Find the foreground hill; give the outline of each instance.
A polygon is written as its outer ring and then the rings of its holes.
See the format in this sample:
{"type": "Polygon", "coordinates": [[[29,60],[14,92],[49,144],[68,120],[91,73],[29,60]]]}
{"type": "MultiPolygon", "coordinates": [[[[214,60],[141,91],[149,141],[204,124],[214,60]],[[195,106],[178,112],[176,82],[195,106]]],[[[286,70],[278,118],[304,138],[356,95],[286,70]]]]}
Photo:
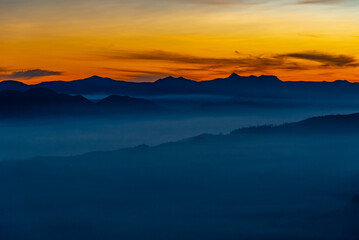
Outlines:
{"type": "Polygon", "coordinates": [[[74,94],[103,94],[110,95],[115,94],[133,96],[156,96],[174,94],[181,95],[198,94],[249,97],[304,98],[326,98],[335,96],[338,98],[358,98],[359,92],[359,84],[345,81],[325,82],[284,82],[273,76],[252,76],[244,77],[233,73],[227,78],[216,79],[212,80],[199,82],[179,77],[180,78],[169,77],[150,83],[146,82],[142,83],[134,82],[118,81],[108,78],[104,78],[97,76],[93,76],[89,78],[67,82],[63,81],[44,82],[39,84],[29,85],[14,81],[6,81],[0,82],[0,90],[17,90],[22,91],[41,87],[48,88],[59,93],[74,94]]]}
{"type": "Polygon", "coordinates": [[[344,115],[333,115],[317,117],[310,118],[299,122],[293,123],[284,124],[279,126],[263,126],[244,128],[233,131],[232,134],[242,134],[240,133],[259,134],[323,134],[359,134],[359,112],[354,114],[344,115]]]}
{"type": "Polygon", "coordinates": [[[0,116],[5,117],[17,116],[42,115],[65,114],[71,114],[84,113],[85,111],[89,111],[93,103],[85,98],[81,96],[72,96],[64,94],[58,94],[51,90],[44,88],[37,88],[22,92],[12,90],[2,91],[0,93],[0,116]]]}
{"type": "Polygon", "coordinates": [[[164,109],[153,102],[145,99],[129,97],[130,96],[125,96],[111,95],[99,101],[96,105],[102,109],[103,110],[113,111],[118,112],[124,112],[131,113],[142,112],[155,113],[164,111],[164,109]]]}
{"type": "Polygon", "coordinates": [[[154,147],[142,146],[109,152],[95,152],[67,158],[40,158],[23,161],[0,162],[0,187],[3,196],[0,200],[0,233],[3,239],[103,239],[154,239],[158,240],[237,239],[266,240],[288,239],[313,240],[355,240],[359,235],[359,208],[356,195],[359,191],[359,150],[357,146],[359,134],[356,130],[349,134],[349,129],[359,122],[357,115],[333,116],[309,119],[301,122],[271,128],[269,133],[266,128],[240,129],[229,135],[203,135],[178,142],[165,144],[154,147]],[[323,125],[320,131],[300,131],[304,128],[315,129],[323,125]],[[332,128],[343,129],[332,133],[332,128]]]}
{"type": "Polygon", "coordinates": [[[11,90],[0,91],[0,117],[42,116],[54,116],[69,115],[74,116],[92,114],[92,115],[103,114],[113,114],[144,113],[158,113],[164,111],[164,109],[149,100],[128,97],[126,96],[111,96],[104,99],[97,103],[95,103],[79,95],[75,96],[64,94],[60,94],[46,88],[35,88],[23,92],[11,90]]]}

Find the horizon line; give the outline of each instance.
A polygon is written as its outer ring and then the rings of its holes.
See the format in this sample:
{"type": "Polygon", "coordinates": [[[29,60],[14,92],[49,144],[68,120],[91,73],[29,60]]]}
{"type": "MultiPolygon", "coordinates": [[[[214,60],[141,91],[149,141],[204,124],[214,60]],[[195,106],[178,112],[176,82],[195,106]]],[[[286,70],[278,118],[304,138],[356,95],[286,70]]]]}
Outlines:
{"type": "Polygon", "coordinates": [[[18,80],[14,79],[0,80],[0,83],[7,82],[18,82],[27,85],[35,85],[43,83],[52,82],[68,82],[79,81],[97,77],[98,78],[105,79],[109,79],[115,81],[121,82],[138,83],[154,83],[160,80],[171,78],[178,79],[183,79],[196,82],[203,82],[216,80],[223,79],[227,79],[233,76],[244,78],[248,78],[253,77],[257,78],[264,77],[274,77],[278,79],[279,81],[284,82],[318,82],[327,83],[342,82],[355,83],[359,83],[359,81],[351,81],[343,79],[315,81],[311,80],[305,81],[307,80],[283,80],[278,77],[279,76],[269,74],[269,75],[265,74],[257,75],[250,74],[252,75],[242,75],[235,73],[237,72],[232,72],[231,74],[226,77],[210,79],[206,80],[198,80],[181,76],[176,77],[178,76],[168,75],[168,76],[151,81],[138,81],[124,80],[116,79],[108,77],[103,77],[95,74],[88,77],[78,79],[66,80],[55,80],[41,81],[37,83],[26,83],[26,80],[18,80]]]}

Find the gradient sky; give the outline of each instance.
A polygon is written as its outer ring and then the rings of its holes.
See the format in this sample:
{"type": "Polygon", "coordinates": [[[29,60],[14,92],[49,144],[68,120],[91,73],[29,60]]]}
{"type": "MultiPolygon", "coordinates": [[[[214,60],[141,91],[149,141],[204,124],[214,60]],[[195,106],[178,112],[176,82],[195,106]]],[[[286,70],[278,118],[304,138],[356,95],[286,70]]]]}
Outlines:
{"type": "Polygon", "coordinates": [[[168,75],[179,76],[200,80],[204,80],[228,76],[232,71],[242,75],[276,75],[283,80],[294,80],[329,81],[341,79],[359,82],[359,1],[355,0],[130,0],[0,0],[0,80],[14,79],[29,83],[53,80],[71,80],[96,75],[122,80],[149,81],[168,75]]]}

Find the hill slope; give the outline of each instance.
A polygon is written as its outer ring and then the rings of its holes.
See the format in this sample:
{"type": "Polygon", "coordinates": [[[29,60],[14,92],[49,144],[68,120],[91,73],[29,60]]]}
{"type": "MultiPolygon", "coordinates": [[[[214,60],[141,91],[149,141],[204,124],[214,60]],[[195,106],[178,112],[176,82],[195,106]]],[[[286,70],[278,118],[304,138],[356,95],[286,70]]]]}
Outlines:
{"type": "MultiPolygon", "coordinates": [[[[357,145],[359,134],[326,135],[318,134],[269,134],[258,131],[225,135],[204,135],[174,143],[170,143],[154,147],[142,146],[110,152],[96,152],[68,158],[41,158],[23,161],[0,162],[0,188],[4,197],[0,199],[1,216],[0,220],[1,234],[4,239],[60,239],[154,239],[158,240],[235,239],[269,240],[286,239],[319,240],[352,240],[357,238],[359,221],[358,207],[354,197],[359,191],[359,166],[357,162],[359,155],[357,145]]],[[[329,129],[338,123],[342,124],[354,118],[357,123],[357,115],[342,116],[339,121],[332,121],[332,117],[317,118],[293,124],[293,128],[309,125],[316,126],[324,122],[330,122],[329,129]]]]}
{"type": "Polygon", "coordinates": [[[111,96],[104,99],[97,103],[95,103],[79,95],[75,96],[71,96],[66,94],[60,94],[46,88],[35,88],[23,92],[11,90],[0,91],[0,117],[43,116],[54,116],[69,115],[73,116],[107,114],[118,114],[155,113],[164,112],[165,109],[148,100],[123,96],[111,96]]]}

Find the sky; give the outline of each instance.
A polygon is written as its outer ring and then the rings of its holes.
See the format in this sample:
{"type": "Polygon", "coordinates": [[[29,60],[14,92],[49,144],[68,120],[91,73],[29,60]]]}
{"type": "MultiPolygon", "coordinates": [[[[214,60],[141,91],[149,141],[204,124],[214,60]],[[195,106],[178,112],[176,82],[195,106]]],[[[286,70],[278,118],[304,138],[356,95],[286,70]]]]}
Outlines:
{"type": "Polygon", "coordinates": [[[240,75],[275,75],[286,81],[329,81],[340,80],[359,81],[359,1],[355,0],[130,0],[0,0],[0,80],[16,80],[28,83],[36,83],[44,81],[81,79],[94,75],[129,81],[152,81],[169,75],[198,80],[207,80],[227,76],[234,72],[240,75]]]}

